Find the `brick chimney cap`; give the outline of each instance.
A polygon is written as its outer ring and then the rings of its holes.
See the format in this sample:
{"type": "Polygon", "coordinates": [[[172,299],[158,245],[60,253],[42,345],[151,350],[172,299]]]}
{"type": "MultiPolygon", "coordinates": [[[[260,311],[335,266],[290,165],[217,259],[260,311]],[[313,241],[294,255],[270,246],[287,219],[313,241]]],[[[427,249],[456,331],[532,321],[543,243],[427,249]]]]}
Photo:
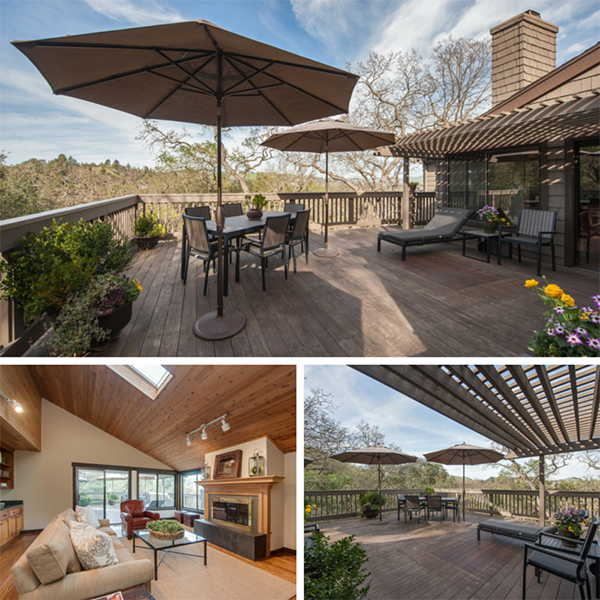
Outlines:
{"type": "Polygon", "coordinates": [[[490,34],[494,35],[506,29],[516,25],[522,21],[526,21],[537,27],[541,28],[556,34],[559,30],[559,27],[542,19],[539,13],[532,10],[528,10],[515,16],[501,24],[494,27],[490,30],[490,34]]]}

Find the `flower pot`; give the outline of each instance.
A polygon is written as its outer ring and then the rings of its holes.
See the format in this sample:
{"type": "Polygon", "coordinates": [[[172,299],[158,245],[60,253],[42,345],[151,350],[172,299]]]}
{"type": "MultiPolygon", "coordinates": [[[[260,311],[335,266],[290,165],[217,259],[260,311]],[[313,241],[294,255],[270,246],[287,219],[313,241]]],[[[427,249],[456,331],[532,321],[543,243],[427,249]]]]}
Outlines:
{"type": "Polygon", "coordinates": [[[499,223],[497,222],[488,221],[484,220],[483,223],[483,231],[489,233],[493,233],[497,231],[499,223]]]}
{"type": "Polygon", "coordinates": [[[166,533],[154,531],[149,529],[151,536],[157,539],[165,541],[171,541],[183,538],[185,532],[186,531],[182,530],[176,533],[166,533]]]}
{"type": "Polygon", "coordinates": [[[118,337],[121,331],[129,322],[132,316],[132,309],[133,301],[122,306],[118,307],[109,314],[98,315],[98,323],[101,328],[109,332],[109,337],[104,341],[100,342],[94,341],[91,349],[97,352],[102,351],[108,347],[109,343],[118,337]]]}
{"type": "Polygon", "coordinates": [[[578,540],[579,536],[574,535],[571,531],[564,529],[559,528],[558,533],[559,537],[563,538],[561,541],[563,546],[567,548],[575,548],[579,546],[575,543],[567,540],[578,540]]]}
{"type": "Polygon", "coordinates": [[[258,220],[262,219],[263,213],[261,210],[254,208],[247,211],[246,215],[249,220],[258,220]]]}
{"type": "Polygon", "coordinates": [[[135,245],[137,245],[140,250],[144,251],[153,249],[158,243],[160,236],[156,234],[156,236],[145,237],[139,238],[134,238],[133,241],[135,245]]]}
{"type": "Polygon", "coordinates": [[[363,514],[366,518],[371,519],[376,518],[379,514],[379,510],[372,509],[368,509],[363,512],[363,514]]]}

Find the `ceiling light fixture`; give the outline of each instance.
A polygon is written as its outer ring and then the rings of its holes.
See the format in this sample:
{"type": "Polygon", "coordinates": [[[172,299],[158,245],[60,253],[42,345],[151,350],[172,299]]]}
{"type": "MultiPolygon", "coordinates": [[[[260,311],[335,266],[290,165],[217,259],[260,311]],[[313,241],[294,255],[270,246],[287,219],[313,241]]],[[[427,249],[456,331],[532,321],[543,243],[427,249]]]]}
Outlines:
{"type": "Polygon", "coordinates": [[[19,413],[23,413],[24,411],[23,407],[17,400],[11,399],[10,399],[0,391],[0,395],[2,396],[15,412],[19,413]]]}
{"type": "Polygon", "coordinates": [[[223,432],[229,431],[231,427],[225,420],[229,415],[227,413],[207,423],[202,424],[201,426],[194,430],[186,434],[186,442],[187,446],[192,446],[191,437],[192,435],[202,430],[201,439],[206,441],[208,438],[207,428],[211,425],[216,423],[220,421],[223,432]]]}

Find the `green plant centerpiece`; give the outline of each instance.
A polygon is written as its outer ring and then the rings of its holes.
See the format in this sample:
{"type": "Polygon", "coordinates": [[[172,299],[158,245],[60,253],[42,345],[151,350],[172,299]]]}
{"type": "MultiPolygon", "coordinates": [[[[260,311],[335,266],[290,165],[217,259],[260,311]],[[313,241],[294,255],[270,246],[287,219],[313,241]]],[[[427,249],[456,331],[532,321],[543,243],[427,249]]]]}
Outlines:
{"type": "Polygon", "coordinates": [[[251,208],[247,211],[246,215],[248,219],[255,220],[260,220],[263,215],[263,210],[268,206],[268,202],[264,195],[260,194],[255,194],[254,196],[246,195],[245,198],[251,208]]]}
{"type": "Polygon", "coordinates": [[[578,545],[568,541],[569,538],[574,539],[579,539],[584,532],[584,527],[586,522],[587,514],[585,510],[581,509],[575,509],[571,507],[563,511],[558,511],[554,516],[554,527],[556,527],[560,536],[567,539],[561,541],[565,547],[575,547],[578,545]]]}
{"type": "Polygon", "coordinates": [[[536,357],[600,357],[600,294],[592,296],[590,306],[578,307],[573,297],[566,293],[557,284],[548,284],[546,277],[542,287],[537,280],[532,279],[525,281],[525,287],[536,290],[539,296],[548,308],[544,313],[546,320],[544,328],[534,332],[532,341],[528,348],[536,357]]]}
{"type": "Polygon", "coordinates": [[[146,528],[150,531],[150,535],[158,539],[168,541],[179,539],[183,537],[185,532],[184,526],[179,522],[172,520],[158,520],[154,521],[151,521],[146,524],[146,528]]]}
{"type": "Polygon", "coordinates": [[[386,498],[382,495],[380,500],[380,495],[378,491],[369,491],[360,495],[359,500],[362,514],[367,518],[374,518],[378,516],[379,512],[386,502],[386,498]]]}
{"type": "Polygon", "coordinates": [[[157,245],[159,238],[165,235],[166,231],[165,227],[160,223],[158,218],[152,211],[148,214],[142,214],[137,217],[134,223],[134,233],[136,237],[133,240],[140,250],[149,250],[153,248],[157,245]]]}

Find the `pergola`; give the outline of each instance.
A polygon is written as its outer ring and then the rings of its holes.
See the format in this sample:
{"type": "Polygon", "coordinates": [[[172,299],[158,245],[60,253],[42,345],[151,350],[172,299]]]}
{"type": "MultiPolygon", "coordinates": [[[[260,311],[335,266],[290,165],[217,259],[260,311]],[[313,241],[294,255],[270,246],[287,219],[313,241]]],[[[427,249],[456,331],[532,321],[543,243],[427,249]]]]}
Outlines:
{"type": "Polygon", "coordinates": [[[407,366],[381,365],[353,365],[354,369],[427,406],[509,449],[508,458],[540,457],[540,522],[545,519],[544,455],[600,449],[600,365],[581,365],[429,365],[407,366]]]}

